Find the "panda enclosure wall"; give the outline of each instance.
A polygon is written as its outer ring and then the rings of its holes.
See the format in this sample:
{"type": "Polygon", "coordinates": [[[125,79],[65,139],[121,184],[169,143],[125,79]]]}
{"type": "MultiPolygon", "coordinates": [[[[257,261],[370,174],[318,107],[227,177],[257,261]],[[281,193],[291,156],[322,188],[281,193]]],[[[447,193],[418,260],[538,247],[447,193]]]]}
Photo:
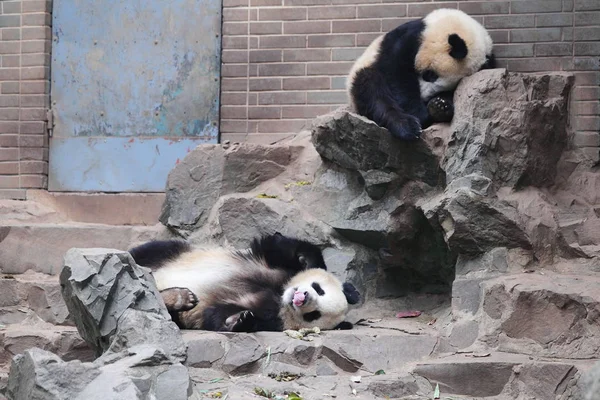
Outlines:
{"type": "MultiPolygon", "coordinates": [[[[331,0],[223,0],[222,77],[220,119],[221,140],[271,143],[305,127],[311,119],[345,103],[344,77],[355,59],[374,38],[406,21],[423,16],[437,7],[459,8],[481,21],[493,37],[499,65],[513,71],[573,71],[577,77],[571,107],[572,146],[594,163],[599,161],[600,129],[600,0],[431,1],[331,0]]],[[[47,184],[48,142],[46,126],[46,110],[49,106],[49,75],[51,44],[51,1],[22,0],[18,1],[0,1],[0,59],[0,197],[22,197],[27,188],[45,188],[47,184]]]]}

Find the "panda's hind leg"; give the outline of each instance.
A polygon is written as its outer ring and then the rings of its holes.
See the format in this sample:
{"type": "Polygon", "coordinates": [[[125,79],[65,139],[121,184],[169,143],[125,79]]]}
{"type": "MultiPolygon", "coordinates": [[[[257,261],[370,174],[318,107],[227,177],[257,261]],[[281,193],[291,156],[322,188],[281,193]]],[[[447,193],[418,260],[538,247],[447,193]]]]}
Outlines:
{"type": "Polygon", "coordinates": [[[169,288],[161,291],[160,293],[163,300],[167,309],[170,313],[173,312],[187,311],[195,307],[198,303],[198,299],[196,295],[190,290],[186,288],[181,288],[178,287],[174,288],[169,288]]]}
{"type": "Polygon", "coordinates": [[[427,104],[427,108],[432,122],[449,122],[452,120],[454,113],[453,92],[443,92],[430,99],[427,104]]]}

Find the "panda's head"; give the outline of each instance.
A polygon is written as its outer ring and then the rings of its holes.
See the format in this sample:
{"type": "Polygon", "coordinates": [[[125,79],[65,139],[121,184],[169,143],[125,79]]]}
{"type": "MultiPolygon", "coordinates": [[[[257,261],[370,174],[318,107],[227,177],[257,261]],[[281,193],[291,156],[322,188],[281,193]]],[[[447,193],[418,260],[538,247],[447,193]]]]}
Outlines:
{"type": "Polygon", "coordinates": [[[421,97],[425,102],[440,92],[454,89],[461,79],[485,68],[495,68],[495,63],[492,48],[493,44],[490,36],[486,29],[477,21],[462,11],[454,9],[438,9],[427,15],[423,20],[425,27],[421,34],[421,43],[415,59],[415,69],[419,77],[421,97]]]}
{"type": "Polygon", "coordinates": [[[344,322],[350,304],[357,304],[361,296],[351,283],[342,284],[337,278],[327,271],[320,269],[309,269],[298,274],[291,279],[286,286],[282,299],[282,315],[285,329],[294,329],[318,327],[323,330],[336,329],[348,329],[353,326],[348,322],[344,322]]]}

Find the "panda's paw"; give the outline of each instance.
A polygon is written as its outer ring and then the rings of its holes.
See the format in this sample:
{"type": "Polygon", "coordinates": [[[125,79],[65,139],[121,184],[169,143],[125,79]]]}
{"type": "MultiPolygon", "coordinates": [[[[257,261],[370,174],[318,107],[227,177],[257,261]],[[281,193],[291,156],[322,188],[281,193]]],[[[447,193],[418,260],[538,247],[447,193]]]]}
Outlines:
{"type": "Polygon", "coordinates": [[[198,299],[196,295],[190,290],[186,288],[170,288],[164,290],[160,292],[164,302],[168,310],[177,312],[180,311],[187,311],[195,307],[198,303],[198,299]]]}
{"type": "Polygon", "coordinates": [[[396,137],[402,140],[410,141],[415,140],[419,138],[421,134],[421,125],[418,119],[412,116],[408,116],[407,118],[402,121],[400,121],[389,128],[390,132],[396,137]]]}
{"type": "Polygon", "coordinates": [[[432,120],[435,122],[449,122],[452,120],[454,113],[454,107],[452,102],[442,97],[434,97],[428,102],[427,107],[432,120]]]}
{"type": "Polygon", "coordinates": [[[235,314],[226,319],[226,326],[229,331],[234,332],[252,332],[256,330],[256,318],[253,312],[248,310],[246,310],[235,314]]]}

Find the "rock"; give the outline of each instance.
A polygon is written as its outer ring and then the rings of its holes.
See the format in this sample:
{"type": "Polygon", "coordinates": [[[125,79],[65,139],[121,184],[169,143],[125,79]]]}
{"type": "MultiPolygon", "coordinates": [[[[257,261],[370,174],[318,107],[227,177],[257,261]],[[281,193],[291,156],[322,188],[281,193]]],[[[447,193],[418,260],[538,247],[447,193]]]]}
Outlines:
{"type": "Polygon", "coordinates": [[[448,182],[468,174],[476,173],[492,179],[495,188],[506,186],[517,188],[527,186],[544,187],[554,183],[557,164],[567,143],[568,135],[567,129],[569,93],[574,81],[573,75],[567,73],[535,74],[510,73],[503,69],[495,69],[480,72],[462,80],[458,86],[454,96],[455,114],[451,125],[453,140],[449,143],[444,167],[448,182]]]}
{"type": "Polygon", "coordinates": [[[396,179],[422,181],[432,186],[436,186],[444,181],[443,173],[439,167],[439,161],[424,142],[420,141],[412,142],[400,141],[391,136],[388,130],[379,126],[366,118],[353,113],[343,107],[329,114],[325,115],[314,120],[312,130],[312,140],[316,149],[323,158],[347,169],[368,173],[373,170],[392,172],[386,179],[390,182],[380,184],[386,185],[396,179]]]}
{"type": "Polygon", "coordinates": [[[183,235],[204,225],[215,202],[223,195],[234,193],[244,193],[253,189],[263,182],[273,178],[282,173],[289,164],[296,158],[300,148],[295,146],[268,146],[245,143],[232,145],[226,148],[219,145],[200,145],[187,155],[170,173],[167,180],[165,202],[159,219],[165,225],[183,235]]]}
{"type": "Polygon", "coordinates": [[[459,254],[480,254],[497,247],[518,248],[530,249],[532,247],[527,235],[520,226],[519,217],[515,209],[502,202],[492,201],[466,188],[460,188],[455,191],[447,191],[442,195],[429,200],[421,205],[426,217],[435,225],[443,229],[449,248],[459,254]]]}
{"type": "Polygon", "coordinates": [[[580,359],[597,357],[597,349],[600,345],[600,327],[598,310],[600,299],[600,279],[594,276],[570,276],[553,274],[548,271],[542,275],[537,273],[502,276],[482,283],[483,291],[483,313],[481,323],[487,333],[480,335],[480,340],[493,346],[497,346],[497,350],[540,356],[580,359]]]}
{"type": "Polygon", "coordinates": [[[128,252],[104,249],[70,249],[65,256],[65,265],[60,275],[63,297],[82,337],[100,354],[107,350],[120,351],[124,346],[142,343],[152,343],[163,349],[166,354],[182,360],[185,356],[185,348],[177,327],[171,320],[160,295],[148,270],[137,266],[128,252]]]}
{"type": "Polygon", "coordinates": [[[586,373],[585,373],[579,383],[579,387],[580,397],[581,400],[595,400],[600,398],[600,362],[598,362],[586,373]]]}
{"type": "Polygon", "coordinates": [[[232,337],[230,341],[230,347],[223,360],[222,368],[226,373],[238,375],[250,372],[255,368],[254,363],[265,355],[265,349],[263,349],[260,342],[250,334],[239,334],[232,337]]]}

